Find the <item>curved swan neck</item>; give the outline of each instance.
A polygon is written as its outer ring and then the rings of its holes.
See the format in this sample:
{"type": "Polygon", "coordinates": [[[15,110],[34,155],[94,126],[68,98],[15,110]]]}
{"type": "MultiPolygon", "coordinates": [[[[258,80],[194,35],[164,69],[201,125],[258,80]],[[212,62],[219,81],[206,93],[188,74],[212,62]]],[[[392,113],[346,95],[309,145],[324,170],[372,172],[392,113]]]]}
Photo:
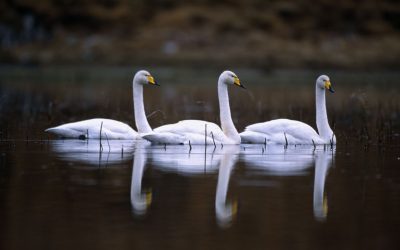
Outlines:
{"type": "Polygon", "coordinates": [[[325,93],[325,89],[321,89],[317,84],[316,86],[316,122],[319,135],[324,139],[328,141],[333,138],[332,137],[333,133],[330,127],[328,122],[326,106],[325,93]]]}
{"type": "Polygon", "coordinates": [[[147,118],[145,112],[143,98],[143,85],[136,83],[135,78],[133,81],[133,95],[134,109],[134,113],[135,121],[138,132],[139,133],[147,133],[152,131],[152,130],[147,120],[147,118]]]}
{"type": "Polygon", "coordinates": [[[227,137],[240,143],[240,136],[237,131],[232,120],[231,115],[230,109],[228,92],[227,85],[220,79],[219,78],[218,85],[218,94],[220,113],[220,120],[222,129],[224,133],[227,137]]]}

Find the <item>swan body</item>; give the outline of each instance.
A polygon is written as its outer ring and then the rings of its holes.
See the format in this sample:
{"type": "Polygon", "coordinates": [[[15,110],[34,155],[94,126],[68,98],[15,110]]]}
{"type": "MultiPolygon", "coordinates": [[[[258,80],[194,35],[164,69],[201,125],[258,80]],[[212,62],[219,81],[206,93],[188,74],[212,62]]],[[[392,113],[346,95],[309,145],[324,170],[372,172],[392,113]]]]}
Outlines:
{"type": "Polygon", "coordinates": [[[261,123],[253,124],[247,127],[245,131],[240,134],[243,141],[256,144],[270,143],[271,142],[277,144],[285,144],[287,138],[288,144],[313,144],[313,140],[315,144],[324,144],[325,142],[311,126],[302,122],[294,120],[284,119],[277,119],[270,121],[261,123]]]}
{"type": "Polygon", "coordinates": [[[322,75],[316,79],[316,121],[319,134],[309,125],[299,121],[284,119],[279,119],[247,126],[244,132],[240,134],[242,142],[247,143],[264,144],[262,143],[285,144],[336,144],[336,138],[328,123],[325,98],[325,89],[326,89],[333,93],[329,77],[325,75],[322,75]]]}
{"type": "Polygon", "coordinates": [[[101,138],[106,139],[106,138],[110,139],[131,140],[138,138],[138,133],[132,129],[129,125],[115,120],[98,118],[69,123],[65,124],[59,126],[46,129],[45,132],[49,132],[63,138],[74,139],[100,139],[100,130],[101,132],[101,138]]]}
{"type": "Polygon", "coordinates": [[[145,139],[162,144],[189,144],[189,140],[191,144],[204,144],[205,142],[208,144],[213,144],[214,142],[217,144],[235,144],[235,142],[231,140],[226,136],[222,130],[217,124],[205,121],[197,120],[184,120],[177,123],[165,125],[154,129],[154,132],[142,135],[145,139]],[[207,136],[204,135],[207,131],[207,136]]]}
{"type": "Polygon", "coordinates": [[[142,137],[156,144],[214,144],[212,143],[221,144],[240,144],[241,140],[240,136],[235,127],[232,120],[230,110],[228,92],[228,85],[235,85],[244,88],[236,74],[230,71],[224,71],[220,76],[218,82],[218,94],[220,113],[221,129],[217,124],[205,121],[197,120],[184,120],[174,124],[169,124],[141,134],[142,137]]]}
{"type": "MultiPolygon", "coordinates": [[[[75,139],[100,139],[100,129],[101,131],[101,138],[106,139],[132,140],[141,138],[139,134],[128,125],[119,121],[109,119],[95,118],[61,125],[56,127],[46,129],[45,131],[56,135],[62,138],[75,139]]],[[[140,70],[134,75],[132,87],[134,92],[133,99],[135,106],[135,110],[138,109],[143,108],[143,93],[142,86],[146,84],[154,85],[158,85],[148,71],[140,70]]],[[[140,132],[147,131],[151,131],[151,129],[147,122],[146,117],[138,116],[136,120],[136,123],[140,132]]]]}

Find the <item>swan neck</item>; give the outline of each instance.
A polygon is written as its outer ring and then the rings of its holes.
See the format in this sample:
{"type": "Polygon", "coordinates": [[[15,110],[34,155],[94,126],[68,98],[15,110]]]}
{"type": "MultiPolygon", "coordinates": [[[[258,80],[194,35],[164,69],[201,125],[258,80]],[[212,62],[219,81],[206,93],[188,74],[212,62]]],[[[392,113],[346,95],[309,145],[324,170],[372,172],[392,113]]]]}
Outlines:
{"type": "Polygon", "coordinates": [[[220,117],[221,127],[225,135],[229,138],[240,143],[240,137],[236,129],[232,120],[229,102],[229,99],[227,85],[220,80],[218,82],[218,94],[220,113],[220,117]]]}
{"type": "Polygon", "coordinates": [[[143,98],[143,85],[136,83],[134,78],[133,85],[133,93],[134,111],[135,121],[138,132],[139,133],[148,133],[152,131],[152,130],[147,120],[147,118],[145,112],[143,98]]]}
{"type": "Polygon", "coordinates": [[[316,120],[319,136],[328,141],[333,138],[332,137],[333,133],[329,125],[327,114],[326,105],[325,94],[325,90],[320,88],[317,84],[316,89],[316,120]]]}

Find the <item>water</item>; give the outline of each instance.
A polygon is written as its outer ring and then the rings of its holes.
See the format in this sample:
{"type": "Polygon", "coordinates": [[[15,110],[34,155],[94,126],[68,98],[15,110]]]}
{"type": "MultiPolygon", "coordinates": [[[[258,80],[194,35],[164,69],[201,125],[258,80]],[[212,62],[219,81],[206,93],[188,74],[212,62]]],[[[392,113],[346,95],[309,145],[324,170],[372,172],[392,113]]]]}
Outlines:
{"type": "MultiPolygon", "coordinates": [[[[129,82],[112,84],[106,80],[97,84],[93,93],[93,80],[88,77],[69,83],[51,76],[18,77],[2,72],[0,118],[0,249],[189,249],[395,249],[399,248],[400,204],[399,104],[397,86],[380,82],[375,78],[365,87],[350,84],[356,75],[340,73],[336,96],[328,96],[328,111],[331,121],[335,120],[339,144],[335,147],[277,146],[268,145],[212,146],[154,146],[138,141],[102,141],[102,152],[97,140],[55,140],[42,132],[44,128],[65,122],[100,116],[118,119],[133,124],[129,82]]],[[[278,86],[268,85],[268,89],[275,92],[267,99],[263,91],[267,86],[249,86],[251,94],[230,89],[232,114],[239,131],[248,123],[276,115],[300,119],[313,124],[313,99],[307,84],[296,85],[296,93],[287,92],[297,75],[304,80],[308,73],[292,73],[289,78],[275,76],[272,81],[280,82],[278,86]],[[287,98],[284,105],[275,99],[287,98]]],[[[213,78],[208,71],[205,76],[197,75],[196,83],[189,86],[179,83],[170,88],[145,90],[147,112],[160,110],[149,122],[155,126],[189,117],[209,120],[218,122],[216,100],[209,94],[215,90],[212,83],[202,86],[200,82],[213,78]]],[[[177,73],[159,70],[161,79],[176,79],[177,73]]],[[[263,78],[264,74],[244,71],[251,80],[263,78]]],[[[359,79],[371,79],[371,75],[358,75],[359,79]]],[[[389,75],[380,79],[393,79],[393,75],[389,75]]],[[[185,75],[194,77],[192,73],[184,71],[185,75]]]]}
{"type": "Polygon", "coordinates": [[[187,146],[152,146],[137,142],[110,142],[111,151],[106,144],[100,154],[98,141],[84,141],[67,140],[63,141],[27,142],[2,142],[1,169],[1,227],[2,249],[51,248],[65,249],[72,248],[148,248],[155,249],[166,248],[183,249],[194,245],[197,249],[214,248],[252,249],[275,248],[319,249],[324,248],[372,249],[376,248],[395,249],[398,242],[400,176],[398,150],[388,150],[370,149],[366,151],[355,148],[294,147],[250,145],[215,147],[193,146],[192,150],[187,146]]]}

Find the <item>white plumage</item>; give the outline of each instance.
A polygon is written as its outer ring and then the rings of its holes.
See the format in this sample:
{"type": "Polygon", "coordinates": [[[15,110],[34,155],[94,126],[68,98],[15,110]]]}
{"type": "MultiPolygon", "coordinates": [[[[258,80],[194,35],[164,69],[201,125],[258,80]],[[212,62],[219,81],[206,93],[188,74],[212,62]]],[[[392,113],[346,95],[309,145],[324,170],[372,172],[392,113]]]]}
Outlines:
{"type": "Polygon", "coordinates": [[[218,82],[218,94],[220,113],[221,129],[217,124],[205,121],[197,120],[184,120],[174,124],[165,125],[148,132],[141,133],[142,137],[154,143],[167,144],[214,144],[240,144],[240,136],[235,127],[232,120],[230,110],[228,92],[227,88],[229,84],[235,85],[244,88],[236,74],[230,71],[224,71],[220,76],[218,82]]]}
{"type": "Polygon", "coordinates": [[[240,135],[243,143],[250,143],[261,144],[265,143],[284,144],[329,144],[331,143],[336,144],[336,138],[328,123],[325,98],[325,88],[331,92],[334,92],[328,76],[322,75],[316,80],[316,121],[319,134],[309,125],[299,121],[284,119],[279,119],[247,126],[244,131],[240,135]]]}
{"type": "Polygon", "coordinates": [[[132,129],[129,125],[121,122],[109,119],[97,118],[92,119],[70,123],[65,124],[55,127],[47,129],[44,131],[55,134],[63,138],[86,139],[100,139],[100,130],[101,132],[101,139],[112,139],[129,140],[138,138],[138,133],[132,129]]]}
{"type": "MultiPolygon", "coordinates": [[[[97,118],[64,124],[59,126],[47,129],[45,131],[56,135],[62,138],[75,139],[100,139],[100,129],[101,131],[101,138],[106,139],[114,139],[127,140],[140,139],[139,134],[128,125],[119,121],[101,118],[97,118]]],[[[143,107],[143,100],[142,85],[148,84],[153,85],[157,85],[153,77],[146,70],[141,70],[136,73],[134,77],[132,86],[134,93],[133,100],[138,108],[143,107]]],[[[147,120],[144,116],[145,123],[139,127],[139,131],[144,126],[148,125],[147,120]]]]}

